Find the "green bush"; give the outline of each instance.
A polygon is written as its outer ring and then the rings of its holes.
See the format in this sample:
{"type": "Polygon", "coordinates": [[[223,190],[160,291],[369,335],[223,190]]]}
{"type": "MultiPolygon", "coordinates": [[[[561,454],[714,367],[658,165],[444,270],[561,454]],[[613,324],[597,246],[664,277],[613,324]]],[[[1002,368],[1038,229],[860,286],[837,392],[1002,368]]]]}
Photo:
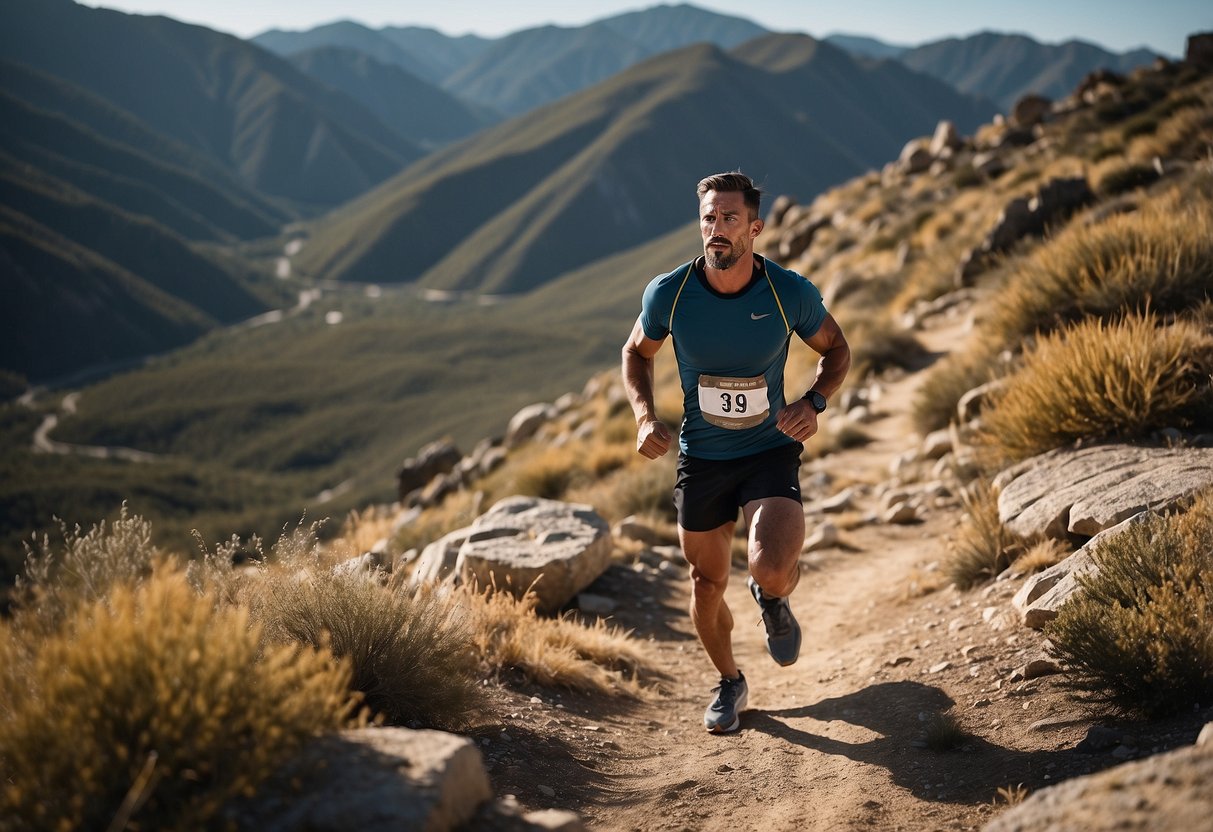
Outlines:
{"type": "Polygon", "coordinates": [[[1080,698],[1130,713],[1158,716],[1213,702],[1213,496],[1206,492],[1184,515],[1154,518],[1131,527],[1098,547],[1094,554],[1099,570],[1079,580],[1083,591],[1064,605],[1046,630],[1058,655],[1069,668],[1068,683],[1080,698]]]}
{"type": "Polygon", "coordinates": [[[198,829],[211,827],[226,800],[249,795],[311,736],[342,727],[351,711],[345,671],[326,654],[290,646],[263,648],[260,633],[245,611],[221,605],[214,596],[195,594],[180,574],[168,570],[136,586],[114,585],[107,597],[85,601],[67,613],[60,628],[52,633],[23,630],[9,622],[0,631],[0,817],[17,829],[198,829]]]}
{"type": "Polygon", "coordinates": [[[983,415],[982,441],[1006,459],[1018,460],[1082,439],[1139,438],[1164,427],[1213,429],[1213,334],[1185,320],[1161,327],[1155,314],[1130,315],[1115,323],[1087,319],[1067,330],[1044,336],[1025,353],[1022,367],[1007,380],[983,415]]]}

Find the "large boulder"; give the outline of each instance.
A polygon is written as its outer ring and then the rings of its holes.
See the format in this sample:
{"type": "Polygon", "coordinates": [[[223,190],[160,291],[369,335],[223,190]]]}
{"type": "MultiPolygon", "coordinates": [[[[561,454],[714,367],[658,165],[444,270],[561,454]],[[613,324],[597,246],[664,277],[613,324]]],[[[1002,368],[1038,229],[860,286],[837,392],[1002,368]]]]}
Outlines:
{"type": "Polygon", "coordinates": [[[1098,773],[1069,780],[1034,793],[1021,803],[1008,809],[984,827],[983,832],[1059,832],[1064,829],[1092,832],[1208,829],[1213,812],[1213,744],[1206,743],[1123,764],[1098,773]]]}
{"type": "Polygon", "coordinates": [[[1029,93],[1018,100],[1014,106],[1009,120],[1011,124],[1020,127],[1032,127],[1044,121],[1051,111],[1052,105],[1051,100],[1041,95],[1029,93]]]}
{"type": "Polygon", "coordinates": [[[1041,536],[1067,540],[1070,534],[1089,537],[1143,511],[1161,512],[1183,503],[1199,491],[1213,486],[1213,448],[1156,448],[1122,445],[1097,445],[1084,448],[1053,450],[1017,466],[1017,475],[1003,485],[998,502],[1000,521],[1011,531],[1023,537],[1041,536]]]}
{"type": "Polygon", "coordinates": [[[503,499],[474,521],[459,552],[458,569],[462,581],[475,580],[481,588],[492,585],[520,596],[533,586],[540,610],[551,612],[559,609],[600,576],[609,566],[612,543],[609,524],[589,506],[530,497],[515,496],[503,499]]]}
{"type": "Polygon", "coordinates": [[[492,789],[479,752],[471,738],[437,731],[396,728],[370,728],[348,731],[314,740],[254,798],[232,810],[231,817],[238,827],[263,832],[343,832],[354,829],[370,832],[407,829],[426,830],[452,830],[470,821],[482,803],[492,799],[492,789]]]}

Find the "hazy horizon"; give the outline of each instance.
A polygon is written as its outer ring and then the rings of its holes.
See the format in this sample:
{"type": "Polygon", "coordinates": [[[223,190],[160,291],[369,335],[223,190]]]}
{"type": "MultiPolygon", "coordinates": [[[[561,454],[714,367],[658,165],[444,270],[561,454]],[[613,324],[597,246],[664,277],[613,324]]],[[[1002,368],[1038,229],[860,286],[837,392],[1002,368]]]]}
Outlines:
{"type": "MultiPolygon", "coordinates": [[[[1023,34],[1048,44],[1074,39],[1091,42],[1116,53],[1144,47],[1170,56],[1182,56],[1187,35],[1213,29],[1213,5],[1201,0],[1162,0],[1145,9],[1135,0],[1077,0],[1063,4],[1044,0],[1026,0],[1014,6],[985,0],[959,5],[943,0],[924,0],[914,5],[888,0],[857,0],[844,4],[779,0],[752,0],[743,7],[717,0],[696,0],[692,5],[721,14],[746,18],[772,31],[803,32],[820,38],[835,34],[868,36],[897,45],[913,45],[986,31],[1023,34]]],[[[160,14],[248,38],[271,29],[304,30],[341,20],[352,20],[374,29],[389,26],[423,26],[451,35],[475,34],[491,38],[542,25],[576,26],[607,17],[660,5],[629,0],[590,0],[574,5],[548,0],[518,6],[474,0],[402,8],[395,0],[350,0],[335,11],[333,4],[316,0],[267,0],[258,4],[228,0],[88,0],[85,4],[141,14],[160,14]]]]}

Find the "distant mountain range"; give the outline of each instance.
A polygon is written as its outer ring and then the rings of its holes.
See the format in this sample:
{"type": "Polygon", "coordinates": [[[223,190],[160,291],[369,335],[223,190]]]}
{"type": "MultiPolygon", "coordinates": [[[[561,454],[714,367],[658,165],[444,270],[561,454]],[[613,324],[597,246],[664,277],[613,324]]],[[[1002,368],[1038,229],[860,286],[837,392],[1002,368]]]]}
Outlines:
{"type": "Polygon", "coordinates": [[[1059,99],[1071,93],[1082,79],[1094,69],[1107,69],[1124,74],[1136,67],[1150,64],[1160,56],[1148,50],[1141,49],[1121,54],[1115,54],[1093,44],[1075,40],[1056,45],[1046,45],[1022,35],[985,32],[962,39],[949,39],[923,45],[903,53],[897,58],[908,67],[938,77],[961,91],[990,97],[1008,113],[1019,98],[1028,93],[1037,93],[1052,99],[1059,99]]]}
{"type": "MultiPolygon", "coordinates": [[[[368,28],[346,20],[301,33],[267,32],[250,42],[165,17],[131,15],[60,0],[0,0],[0,285],[12,301],[0,343],[0,366],[40,380],[101,363],[162,351],[281,303],[292,285],[269,274],[289,226],[307,221],[310,239],[292,266],[307,277],[404,282],[482,292],[522,292],[668,233],[694,213],[690,187],[705,172],[742,166],[771,190],[809,198],[820,189],[887,161],[906,140],[951,117],[966,131],[987,118],[993,107],[967,92],[1009,97],[1028,84],[1057,83],[1102,64],[1120,68],[1151,55],[1125,56],[1116,63],[1095,46],[1044,47],[1009,35],[916,47],[893,61],[859,57],[804,36],[771,34],[753,22],[685,5],[659,6],[574,27],[541,27],[498,38],[450,37],[423,27],[368,28]],[[1004,54],[1001,76],[988,63],[993,53],[1004,54]]],[[[850,38],[847,48],[880,52],[882,44],[850,38]]]]}
{"type": "Polygon", "coordinates": [[[694,182],[709,172],[742,167],[775,192],[809,197],[825,187],[879,165],[897,153],[908,138],[931,131],[940,118],[950,118],[969,131],[993,114],[993,108],[894,62],[863,65],[839,49],[800,35],[768,35],[727,51],[704,44],[664,53],[589,89],[498,126],[409,167],[397,177],[316,224],[297,262],[308,273],[327,278],[374,282],[419,281],[433,287],[495,293],[526,291],[590,262],[644,242],[694,218],[694,182]]]}

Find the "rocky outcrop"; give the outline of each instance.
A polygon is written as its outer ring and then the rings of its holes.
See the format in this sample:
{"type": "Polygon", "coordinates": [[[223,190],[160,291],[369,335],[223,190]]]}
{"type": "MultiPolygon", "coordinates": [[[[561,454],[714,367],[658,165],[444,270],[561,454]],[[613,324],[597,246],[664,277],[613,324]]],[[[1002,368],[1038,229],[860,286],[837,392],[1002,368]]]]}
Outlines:
{"type": "Polygon", "coordinates": [[[968,252],[962,259],[957,272],[957,285],[966,285],[989,266],[994,257],[1007,251],[1024,237],[1041,235],[1050,227],[1067,219],[1076,211],[1094,200],[1094,194],[1084,177],[1053,179],[1041,187],[1032,198],[1019,197],[1012,200],[1004,207],[995,226],[980,245],[968,252]]]}
{"type": "Polygon", "coordinates": [[[462,581],[475,580],[481,586],[494,585],[520,596],[533,586],[541,611],[556,611],[600,576],[609,564],[612,542],[609,525],[589,506],[515,495],[500,501],[473,523],[459,552],[457,568],[462,581]]]}
{"type": "Polygon", "coordinates": [[[1208,829],[1213,812],[1213,744],[1206,743],[1123,764],[1102,772],[1066,781],[1033,794],[986,825],[983,832],[1059,832],[1064,829],[1097,832],[1116,830],[1187,830],[1208,829]]]}
{"type": "Polygon", "coordinates": [[[1099,547],[1134,524],[1146,521],[1153,514],[1144,511],[1098,534],[1077,551],[1051,567],[1030,576],[1012,599],[1012,603],[1025,626],[1039,630],[1056,617],[1060,609],[1081,587],[1080,578],[1097,570],[1098,564],[1094,554],[1099,547]]]}
{"type": "Polygon", "coordinates": [[[1213,32],[1204,32],[1190,35],[1186,40],[1185,61],[1194,66],[1204,69],[1213,69],[1213,32]]]}
{"type": "Polygon", "coordinates": [[[535,435],[540,427],[554,419],[558,414],[556,407],[548,403],[537,403],[525,407],[518,411],[511,419],[508,425],[505,442],[506,448],[515,448],[535,435]]]}
{"type": "Polygon", "coordinates": [[[397,474],[398,498],[401,502],[405,502],[411,493],[426,486],[434,477],[451,471],[461,461],[461,453],[450,440],[438,440],[422,447],[416,456],[405,460],[397,474]]]}
{"type": "Polygon", "coordinates": [[[1213,448],[1155,448],[1124,445],[1098,445],[1085,448],[1055,450],[1031,459],[1000,475],[999,517],[1004,526],[1022,537],[1042,536],[1065,540],[1071,535],[1090,537],[1142,511],[1161,512],[1182,504],[1198,491],[1213,486],[1213,448]]]}

